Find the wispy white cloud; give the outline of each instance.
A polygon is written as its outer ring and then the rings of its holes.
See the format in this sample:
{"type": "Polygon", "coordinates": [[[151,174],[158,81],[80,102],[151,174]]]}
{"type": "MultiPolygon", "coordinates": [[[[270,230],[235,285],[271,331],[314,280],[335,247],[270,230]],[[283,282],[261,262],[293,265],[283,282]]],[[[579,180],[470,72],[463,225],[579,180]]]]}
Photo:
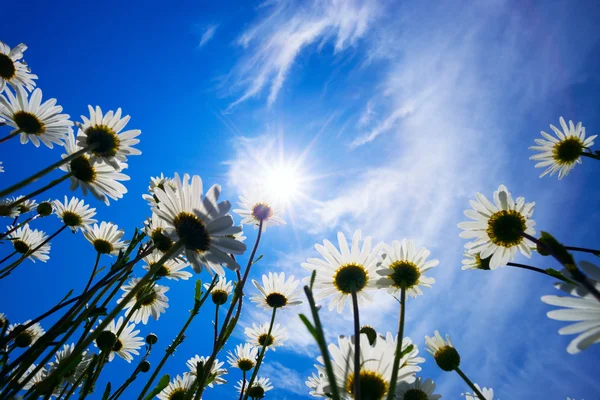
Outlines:
{"type": "Polygon", "coordinates": [[[276,361],[266,363],[260,370],[260,374],[263,376],[268,377],[276,388],[296,394],[305,396],[307,392],[307,388],[305,384],[305,378],[298,371],[291,369],[276,361]]]}
{"type": "Polygon", "coordinates": [[[201,48],[211,40],[212,40],[217,30],[218,26],[218,24],[212,24],[205,27],[198,44],[198,48],[201,48]]]}
{"type": "Polygon", "coordinates": [[[241,90],[242,94],[231,104],[230,108],[252,97],[259,95],[264,88],[269,87],[268,104],[270,105],[274,102],[286,79],[294,62],[303,49],[316,43],[320,48],[330,41],[334,43],[334,53],[338,53],[353,45],[366,34],[372,21],[378,13],[378,7],[375,1],[341,0],[315,0],[301,3],[285,1],[271,2],[268,7],[263,7],[260,11],[269,10],[267,16],[261,16],[259,22],[243,33],[236,43],[246,49],[247,55],[241,59],[233,70],[228,84],[232,84],[234,90],[241,90]]]}

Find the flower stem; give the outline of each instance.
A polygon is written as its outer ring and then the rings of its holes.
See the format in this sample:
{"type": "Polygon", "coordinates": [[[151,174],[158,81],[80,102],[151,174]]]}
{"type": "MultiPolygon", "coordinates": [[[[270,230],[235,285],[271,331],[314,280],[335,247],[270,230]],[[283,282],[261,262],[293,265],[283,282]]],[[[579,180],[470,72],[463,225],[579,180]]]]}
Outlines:
{"type": "Polygon", "coordinates": [[[16,129],[8,135],[0,139],[0,143],[2,143],[16,136],[21,133],[21,131],[20,129],[16,129]]]}
{"type": "Polygon", "coordinates": [[[217,282],[217,275],[215,275],[209,287],[200,301],[196,301],[193,308],[190,312],[190,315],[182,328],[171,344],[166,349],[163,357],[157,366],[144,387],[138,397],[138,400],[142,400],[144,396],[149,389],[155,379],[170,356],[174,353],[176,349],[183,341],[185,337],[185,333],[192,321],[198,314],[201,307],[206,299],[210,294],[210,292],[217,282]]]}
{"type": "Polygon", "coordinates": [[[401,288],[400,309],[400,313],[398,333],[396,349],[394,362],[392,372],[392,376],[390,382],[387,399],[389,400],[393,400],[395,395],[396,382],[397,380],[400,363],[400,361],[402,354],[402,347],[404,331],[405,316],[406,296],[406,291],[404,287],[401,288]]]}
{"type": "Polygon", "coordinates": [[[83,291],[85,294],[89,288],[90,287],[97,270],[97,269],[101,255],[100,251],[99,253],[98,251],[96,259],[92,272],[88,281],[83,291]]]}
{"type": "Polygon", "coordinates": [[[352,298],[354,318],[354,336],[355,340],[354,361],[354,400],[360,400],[361,396],[360,379],[360,357],[361,353],[360,344],[360,327],[359,314],[357,293],[355,289],[352,292],[352,298]]]}
{"type": "Polygon", "coordinates": [[[593,154],[595,153],[587,152],[582,152],[581,155],[582,156],[588,157],[593,159],[600,160],[600,156],[593,154]]]}
{"type": "Polygon", "coordinates": [[[600,256],[600,250],[584,248],[579,247],[565,246],[566,249],[572,251],[582,252],[589,253],[599,256],[600,256]]]}
{"type": "Polygon", "coordinates": [[[9,259],[16,254],[17,254],[17,251],[16,250],[14,251],[7,256],[1,260],[0,259],[0,264],[4,263],[5,262],[9,259]]]}
{"type": "Polygon", "coordinates": [[[41,188],[34,191],[25,196],[22,197],[9,205],[8,207],[12,208],[17,206],[23,202],[32,198],[44,192],[61,183],[71,177],[74,173],[71,171],[61,177],[54,180],[49,183],[41,188]]]}
{"type": "Polygon", "coordinates": [[[4,269],[0,270],[0,279],[7,277],[20,263],[33,254],[63,231],[68,225],[64,225],[54,233],[47,238],[40,244],[32,250],[24,254],[20,258],[4,269]]]}
{"type": "Polygon", "coordinates": [[[313,318],[314,323],[315,337],[323,358],[329,384],[330,384],[331,396],[332,400],[340,400],[339,390],[333,369],[330,356],[327,345],[323,328],[320,319],[317,306],[316,305],[312,291],[309,286],[304,286],[304,291],[307,297],[313,318]]]}
{"type": "Polygon", "coordinates": [[[252,386],[256,378],[266,351],[267,350],[268,340],[271,336],[272,330],[274,324],[277,308],[278,307],[274,307],[273,310],[267,335],[267,341],[265,340],[260,352],[255,366],[250,380],[248,383],[248,389],[244,397],[244,400],[247,400],[249,395],[249,390],[252,386]]]}
{"type": "Polygon", "coordinates": [[[160,260],[155,264],[149,270],[120,302],[113,309],[98,326],[88,337],[75,347],[71,355],[65,359],[65,361],[59,364],[57,368],[49,375],[47,379],[59,379],[65,373],[64,369],[69,366],[71,362],[93,342],[105,329],[108,325],[123,309],[129,301],[133,299],[136,295],[150,280],[162,266],[165,262],[177,253],[183,244],[181,240],[174,244],[170,250],[162,256],[160,260]]]}
{"type": "Polygon", "coordinates": [[[242,372],[243,377],[242,381],[242,385],[239,398],[238,400],[243,400],[244,390],[246,386],[246,372],[244,369],[242,372]]]}
{"type": "Polygon", "coordinates": [[[1,191],[0,192],[0,198],[5,197],[10,194],[18,190],[42,177],[49,173],[55,169],[75,159],[84,154],[88,151],[92,149],[92,147],[88,147],[80,150],[68,156],[61,160],[56,162],[48,167],[25,179],[1,191]]]}
{"type": "Polygon", "coordinates": [[[595,287],[579,269],[574,264],[568,265],[561,258],[552,247],[547,245],[536,238],[524,232],[521,232],[521,235],[526,238],[535,243],[539,246],[542,247],[558,261],[562,265],[569,271],[573,279],[582,285],[586,289],[600,302],[600,293],[595,287]]]}
{"type": "Polygon", "coordinates": [[[479,399],[483,400],[487,400],[486,399],[480,391],[466,375],[461,371],[459,367],[455,367],[457,368],[455,370],[468,385],[474,392],[479,399]]]}
{"type": "Polygon", "coordinates": [[[12,233],[19,228],[32,221],[40,217],[40,216],[41,215],[37,214],[34,216],[30,217],[24,221],[20,222],[18,225],[14,226],[3,234],[0,234],[0,240],[12,233]]]}
{"type": "Polygon", "coordinates": [[[215,345],[216,345],[218,338],[218,324],[219,306],[221,305],[217,304],[215,308],[215,312],[214,331],[214,341],[215,345]]]}
{"type": "Polygon", "coordinates": [[[262,234],[263,221],[261,220],[259,223],[257,238],[247,264],[247,266],[242,279],[235,288],[234,295],[227,313],[222,325],[222,327],[218,339],[211,355],[204,366],[203,378],[199,379],[200,385],[198,392],[201,396],[204,390],[204,383],[207,379],[217,354],[224,343],[223,343],[233,311],[238,300],[241,302],[244,287],[252,265],[262,234]]]}

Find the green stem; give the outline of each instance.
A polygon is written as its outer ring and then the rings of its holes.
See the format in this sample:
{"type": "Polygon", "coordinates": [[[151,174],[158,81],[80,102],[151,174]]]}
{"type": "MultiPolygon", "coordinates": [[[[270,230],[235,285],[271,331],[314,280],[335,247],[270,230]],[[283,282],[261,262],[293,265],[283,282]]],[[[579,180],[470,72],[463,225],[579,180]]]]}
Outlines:
{"type": "Polygon", "coordinates": [[[600,160],[600,156],[596,155],[592,153],[584,152],[582,152],[581,155],[582,156],[588,157],[593,159],[600,160]]]}
{"type": "Polygon", "coordinates": [[[138,400],[142,400],[144,396],[168,359],[175,351],[179,345],[184,341],[185,333],[192,321],[198,314],[200,309],[207,298],[209,296],[212,289],[216,284],[218,275],[215,275],[209,287],[199,302],[195,302],[193,309],[190,312],[188,319],[172,343],[166,349],[163,357],[149,379],[138,397],[138,400]]]}
{"type": "Polygon", "coordinates": [[[566,249],[572,251],[582,252],[589,253],[599,256],[600,256],[600,250],[585,248],[579,247],[565,246],[566,249]]]}
{"type": "MultiPolygon", "coordinates": [[[[250,380],[248,383],[248,389],[244,397],[244,400],[247,400],[249,395],[249,391],[253,384],[256,378],[266,351],[267,349],[268,342],[266,339],[263,345],[260,352],[255,366],[250,380]]],[[[267,338],[270,338],[274,324],[277,308],[278,307],[274,307],[273,310],[267,335],[267,338]]]]}
{"type": "Polygon", "coordinates": [[[402,346],[404,331],[405,316],[406,296],[406,291],[404,287],[401,288],[400,309],[400,313],[398,333],[396,349],[394,362],[392,372],[392,376],[390,382],[387,399],[389,400],[393,400],[395,395],[396,382],[397,380],[400,365],[400,361],[402,354],[402,346]]]}
{"type": "Polygon", "coordinates": [[[17,251],[16,250],[14,251],[7,256],[1,260],[0,259],[0,264],[4,263],[5,262],[9,259],[16,254],[17,254],[17,251]]]}
{"type": "Polygon", "coordinates": [[[24,221],[13,227],[4,233],[0,235],[0,239],[2,239],[14,232],[16,230],[28,223],[40,217],[40,216],[41,215],[37,214],[34,216],[30,217],[24,221]]]}
{"type": "Polygon", "coordinates": [[[204,383],[206,380],[218,353],[220,349],[224,344],[223,342],[227,328],[237,301],[241,301],[243,294],[243,290],[253,262],[262,234],[263,221],[261,220],[259,224],[257,237],[241,282],[239,282],[234,291],[234,295],[227,313],[222,325],[222,327],[216,344],[214,347],[212,352],[204,367],[204,371],[202,379],[198,379],[200,382],[199,392],[201,397],[204,390],[204,383]]]}
{"type": "Polygon", "coordinates": [[[243,370],[242,373],[243,377],[242,381],[242,385],[240,395],[238,400],[243,400],[244,390],[246,386],[246,370],[243,370]]]}
{"type": "Polygon", "coordinates": [[[57,230],[57,231],[47,238],[39,245],[32,250],[27,252],[21,257],[10,265],[1,270],[0,271],[0,279],[2,279],[9,275],[20,263],[33,254],[46,244],[53,239],[65,229],[66,229],[67,225],[63,225],[62,227],[57,230]]]}
{"type": "Polygon", "coordinates": [[[354,400],[360,400],[361,397],[360,374],[361,365],[360,360],[361,351],[360,346],[360,327],[359,314],[357,294],[356,290],[352,290],[352,297],[354,320],[354,340],[355,344],[354,355],[354,400]]]}
{"type": "Polygon", "coordinates": [[[332,398],[334,400],[340,400],[339,390],[333,369],[331,359],[325,337],[323,328],[320,320],[319,311],[316,305],[312,291],[308,286],[304,286],[304,291],[307,297],[313,318],[315,331],[316,331],[316,339],[322,355],[330,387],[332,398]]]}
{"type": "Polygon", "coordinates": [[[80,150],[56,162],[48,167],[29,177],[16,184],[13,185],[1,191],[0,192],[0,198],[6,197],[8,195],[24,187],[49,173],[55,169],[75,159],[89,151],[92,150],[92,147],[88,147],[80,150]]]}
{"type": "Polygon", "coordinates": [[[2,143],[16,136],[21,133],[21,131],[20,129],[16,129],[8,135],[0,139],[0,143],[2,143]]]}
{"type": "Polygon", "coordinates": [[[558,255],[552,247],[547,245],[536,238],[522,231],[521,234],[525,238],[526,238],[533,242],[538,246],[542,247],[558,261],[562,265],[569,271],[574,280],[581,284],[587,290],[600,302],[600,293],[595,287],[582,272],[578,269],[576,265],[567,265],[563,262],[562,258],[558,255]]]}
{"type": "Polygon", "coordinates": [[[93,269],[89,279],[83,291],[85,294],[89,288],[90,287],[97,270],[97,269],[101,255],[100,251],[99,253],[98,251],[97,255],[93,269]]]}
{"type": "Polygon", "coordinates": [[[507,265],[519,268],[533,271],[550,276],[547,272],[546,270],[536,267],[518,263],[508,262],[507,265]]]}
{"type": "Polygon", "coordinates": [[[136,296],[136,295],[152,278],[165,262],[177,253],[183,244],[181,240],[174,244],[172,248],[168,252],[164,254],[158,262],[152,266],[148,272],[142,277],[136,286],[132,288],[128,294],[113,309],[90,335],[78,345],[76,346],[71,355],[50,374],[47,379],[60,378],[64,372],[64,366],[68,366],[78,354],[82,352],[96,339],[99,334],[103,332],[108,325],[124,308],[127,303],[136,296]]]}
{"type": "Polygon", "coordinates": [[[461,371],[459,367],[455,367],[457,368],[455,370],[468,385],[474,392],[474,394],[482,400],[486,400],[486,399],[469,378],[461,371]]]}
{"type": "Polygon", "coordinates": [[[25,196],[22,197],[9,205],[7,207],[13,208],[17,206],[25,201],[30,199],[50,189],[66,180],[71,177],[74,173],[72,171],[67,173],[61,177],[54,180],[49,183],[41,188],[34,191],[25,196]]]}

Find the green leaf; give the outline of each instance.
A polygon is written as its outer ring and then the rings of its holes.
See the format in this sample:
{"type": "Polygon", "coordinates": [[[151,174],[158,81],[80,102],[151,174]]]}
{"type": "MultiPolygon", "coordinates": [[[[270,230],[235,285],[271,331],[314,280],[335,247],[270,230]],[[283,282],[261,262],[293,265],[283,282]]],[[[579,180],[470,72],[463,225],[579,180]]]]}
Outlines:
{"type": "Polygon", "coordinates": [[[550,268],[547,268],[546,271],[548,274],[549,275],[565,282],[573,284],[573,282],[568,279],[558,271],[554,269],[550,268]]]}
{"type": "Polygon", "coordinates": [[[239,320],[239,315],[237,315],[232,318],[232,319],[226,330],[223,341],[222,345],[224,345],[227,341],[229,337],[232,333],[234,329],[237,324],[238,318],[239,320]]]}
{"type": "Polygon", "coordinates": [[[264,255],[262,254],[258,256],[252,263],[252,265],[253,265],[263,258],[264,255]]]}
{"type": "Polygon", "coordinates": [[[157,385],[149,395],[145,397],[145,400],[151,400],[161,392],[169,385],[170,381],[170,375],[166,374],[162,376],[157,385]]]}
{"type": "Polygon", "coordinates": [[[537,249],[540,254],[546,256],[554,253],[558,259],[563,265],[569,269],[575,268],[575,262],[572,256],[562,244],[550,234],[546,232],[542,231],[539,240],[544,246],[540,246],[538,243],[537,249]]]}
{"type": "Polygon", "coordinates": [[[72,288],[61,300],[58,304],[61,304],[65,301],[70,297],[74,290],[72,288]]]}
{"type": "Polygon", "coordinates": [[[311,292],[313,290],[313,286],[316,278],[316,270],[313,270],[311,276],[310,284],[310,288],[311,292]]]}
{"type": "Polygon", "coordinates": [[[301,314],[299,314],[299,316],[302,321],[315,340],[318,341],[318,334],[315,328],[305,315],[301,314]]]}
{"type": "Polygon", "coordinates": [[[106,386],[106,388],[102,397],[102,400],[108,400],[109,397],[111,392],[111,384],[109,381],[106,386]]]}
{"type": "Polygon", "coordinates": [[[414,345],[412,344],[410,345],[403,351],[402,350],[401,357],[401,358],[408,354],[409,353],[414,349],[414,345]]]}
{"type": "Polygon", "coordinates": [[[89,312],[88,318],[90,318],[99,316],[103,316],[107,315],[107,308],[105,307],[97,307],[93,309],[89,312]]]}
{"type": "Polygon", "coordinates": [[[200,279],[196,281],[195,290],[195,294],[194,298],[196,302],[199,302],[201,300],[202,292],[202,282],[200,279]]]}

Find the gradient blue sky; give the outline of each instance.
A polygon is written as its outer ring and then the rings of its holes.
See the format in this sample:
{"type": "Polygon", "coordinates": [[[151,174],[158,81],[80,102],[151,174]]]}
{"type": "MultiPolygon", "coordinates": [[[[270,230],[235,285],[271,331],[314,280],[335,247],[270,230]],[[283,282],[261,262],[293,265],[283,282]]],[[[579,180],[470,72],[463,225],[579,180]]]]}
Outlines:
{"type": "MultiPolygon", "coordinates": [[[[462,213],[477,190],[489,196],[500,184],[537,205],[534,215],[538,230],[548,230],[570,245],[598,247],[598,163],[587,159],[562,181],[552,178],[539,179],[528,147],[550,123],[557,124],[559,116],[583,122],[589,134],[599,133],[600,5],[597,1],[509,1],[505,0],[421,2],[319,0],[302,2],[187,1],[159,2],[42,2],[4,4],[0,39],[12,46],[24,41],[29,47],[25,55],[46,97],[54,97],[76,121],[89,105],[99,105],[105,110],[121,107],[132,117],[129,127],[142,129],[141,156],[130,158],[128,195],[108,208],[90,197],[85,199],[98,208],[97,219],[114,221],[130,234],[150,213],[142,197],[150,176],[185,172],[200,175],[207,186],[219,182],[223,187],[223,197],[234,202],[255,175],[260,161],[300,163],[309,179],[303,185],[303,194],[287,212],[288,226],[267,230],[254,278],[264,271],[282,271],[305,277],[299,263],[316,254],[313,244],[359,228],[379,241],[411,238],[430,249],[441,265],[430,273],[437,281],[432,289],[408,303],[406,334],[417,343],[427,361],[421,375],[435,379],[444,398],[455,399],[467,389],[458,376],[441,372],[424,350],[424,336],[437,329],[450,334],[462,357],[463,370],[478,384],[494,388],[499,399],[594,399],[600,392],[597,371],[600,345],[572,357],[564,350],[571,338],[557,335],[562,324],[545,318],[550,308],[539,300],[542,295],[556,293],[549,278],[507,268],[492,272],[465,272],[460,269],[463,243],[456,224],[464,219],[462,213]]],[[[27,262],[0,284],[0,309],[15,323],[40,314],[72,288],[82,288],[95,256],[81,234],[64,233],[52,242],[51,260],[47,264],[27,262]]],[[[273,379],[272,399],[308,398],[304,380],[310,373],[318,350],[296,316],[302,307],[282,312],[280,322],[289,328],[288,346],[268,355],[262,374],[273,379]]],[[[141,328],[143,333],[156,332],[160,340],[150,360],[155,362],[178,331],[191,306],[194,281],[169,283],[169,313],[141,328]]],[[[1,145],[0,156],[6,171],[0,178],[3,187],[59,158],[62,149],[36,148],[14,142],[1,145]]],[[[186,358],[210,353],[213,309],[207,306],[191,327],[187,339],[164,369],[173,376],[184,371],[186,358]]],[[[382,293],[373,305],[362,310],[362,319],[382,332],[396,330],[396,302],[382,293]]],[[[329,337],[351,333],[351,314],[326,313],[329,337]]],[[[117,358],[100,380],[100,388],[109,379],[117,386],[135,367],[117,358]]],[[[250,305],[228,348],[244,339],[242,326],[267,320],[267,315],[250,305]]],[[[233,385],[242,375],[230,369],[227,386],[206,391],[205,399],[232,398],[233,385]]],[[[60,224],[51,218],[33,226],[53,232],[60,224]]],[[[534,256],[531,265],[559,268],[552,260],[534,256]]],[[[61,199],[68,189],[66,184],[47,194],[61,199]]],[[[123,398],[129,398],[145,382],[141,380],[123,398]]],[[[256,234],[250,229],[249,244],[256,234]]]]}

